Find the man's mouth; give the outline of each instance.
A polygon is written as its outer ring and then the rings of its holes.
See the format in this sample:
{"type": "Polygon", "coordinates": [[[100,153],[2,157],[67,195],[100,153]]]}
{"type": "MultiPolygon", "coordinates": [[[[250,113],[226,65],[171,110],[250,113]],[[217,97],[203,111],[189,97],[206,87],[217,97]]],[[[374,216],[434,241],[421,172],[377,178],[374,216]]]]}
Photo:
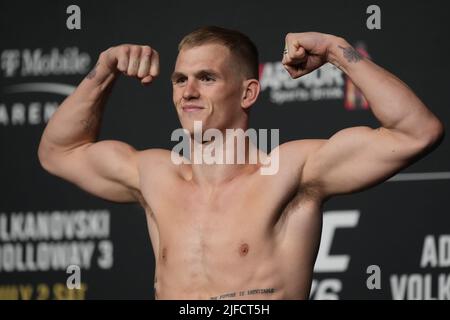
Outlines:
{"type": "Polygon", "coordinates": [[[190,105],[184,105],[182,108],[183,111],[186,112],[196,112],[200,111],[205,108],[197,105],[193,105],[189,104],[190,105]]]}

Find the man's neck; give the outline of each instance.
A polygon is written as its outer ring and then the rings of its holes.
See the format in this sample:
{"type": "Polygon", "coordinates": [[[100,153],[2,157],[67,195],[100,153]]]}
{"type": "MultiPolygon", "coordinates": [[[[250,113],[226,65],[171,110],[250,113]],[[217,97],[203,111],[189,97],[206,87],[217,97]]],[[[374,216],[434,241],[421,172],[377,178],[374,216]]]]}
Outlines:
{"type": "Polygon", "coordinates": [[[259,167],[259,156],[261,152],[250,140],[247,136],[243,140],[244,144],[240,146],[237,139],[230,138],[223,134],[223,141],[199,142],[192,138],[191,155],[192,181],[198,185],[205,188],[212,187],[216,187],[227,183],[240,176],[256,171],[259,167]],[[222,163],[212,163],[213,161],[221,158],[222,163]]]}

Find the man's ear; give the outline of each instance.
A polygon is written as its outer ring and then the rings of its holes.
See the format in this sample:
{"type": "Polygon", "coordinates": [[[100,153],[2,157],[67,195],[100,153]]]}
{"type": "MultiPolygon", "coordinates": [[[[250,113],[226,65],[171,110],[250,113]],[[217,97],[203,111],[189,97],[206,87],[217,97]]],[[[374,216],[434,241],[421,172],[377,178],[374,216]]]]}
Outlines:
{"type": "Polygon", "coordinates": [[[260,84],[258,80],[254,79],[247,79],[249,80],[245,80],[243,84],[244,86],[243,94],[242,95],[241,106],[245,109],[249,108],[257,100],[260,90],[260,84]]]}

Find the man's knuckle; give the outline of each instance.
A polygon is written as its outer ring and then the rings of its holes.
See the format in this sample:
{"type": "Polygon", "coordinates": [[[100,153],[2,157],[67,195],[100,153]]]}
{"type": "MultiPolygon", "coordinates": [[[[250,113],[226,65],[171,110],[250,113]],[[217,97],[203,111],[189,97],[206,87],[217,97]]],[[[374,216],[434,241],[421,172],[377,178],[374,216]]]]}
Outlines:
{"type": "Polygon", "coordinates": [[[130,52],[132,55],[136,55],[139,54],[140,50],[140,46],[134,45],[133,44],[130,48],[130,52]]]}
{"type": "Polygon", "coordinates": [[[152,48],[150,46],[146,45],[144,46],[142,46],[142,51],[145,53],[150,53],[152,52],[152,48]]]}

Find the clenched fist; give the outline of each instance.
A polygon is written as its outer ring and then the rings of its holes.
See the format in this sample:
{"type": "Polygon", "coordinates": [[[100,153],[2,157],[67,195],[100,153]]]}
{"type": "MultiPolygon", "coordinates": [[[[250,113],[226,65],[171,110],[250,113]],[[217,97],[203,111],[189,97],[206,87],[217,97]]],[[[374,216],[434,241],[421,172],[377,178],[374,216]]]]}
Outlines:
{"type": "Polygon", "coordinates": [[[282,63],[292,78],[297,78],[306,74],[318,68],[328,61],[328,50],[336,37],[326,34],[315,32],[306,32],[304,33],[287,33],[285,40],[285,50],[284,48],[282,63]]]}
{"type": "Polygon", "coordinates": [[[124,44],[114,47],[112,47],[101,53],[99,58],[99,62],[104,64],[113,72],[119,71],[126,75],[138,78],[142,84],[149,84],[155,77],[159,75],[159,55],[157,51],[149,46],[145,46],[129,44],[124,44]]]}

